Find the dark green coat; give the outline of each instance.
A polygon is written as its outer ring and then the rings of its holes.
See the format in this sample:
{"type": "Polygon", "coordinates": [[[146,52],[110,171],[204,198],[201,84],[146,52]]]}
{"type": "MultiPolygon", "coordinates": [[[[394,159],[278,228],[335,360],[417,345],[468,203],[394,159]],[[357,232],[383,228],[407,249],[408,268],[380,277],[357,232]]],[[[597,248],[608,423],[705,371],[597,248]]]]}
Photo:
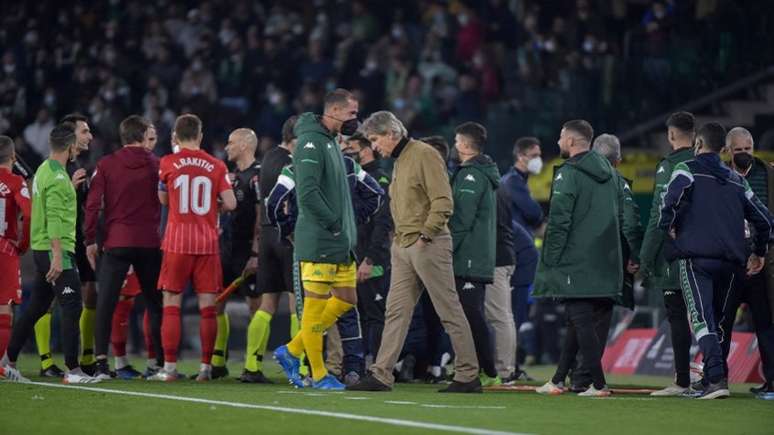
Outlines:
{"type": "Polygon", "coordinates": [[[607,297],[620,301],[623,284],[621,226],[623,197],[615,171],[607,159],[594,152],[588,152],[572,158],[555,168],[547,226],[536,277],[534,295],[538,297],[576,298],[607,297]]]}
{"type": "Polygon", "coordinates": [[[664,290],[671,289],[680,289],[678,268],[676,262],[670,263],[664,258],[662,250],[665,234],[658,226],[658,222],[662,205],[662,197],[671,178],[673,169],[677,164],[694,158],[693,148],[684,148],[674,151],[663,158],[656,167],[655,181],[651,208],[649,218],[640,252],[641,269],[644,279],[644,287],[664,290]]]}
{"type": "Polygon", "coordinates": [[[635,263],[639,263],[639,254],[641,247],[643,236],[643,229],[640,220],[639,208],[634,200],[631,188],[632,182],[624,177],[616,170],[616,174],[618,178],[618,183],[623,197],[622,220],[622,235],[621,239],[624,265],[624,277],[622,299],[616,302],[630,309],[634,309],[634,300],[633,287],[634,279],[633,275],[625,271],[629,259],[635,263]]]}
{"type": "Polygon", "coordinates": [[[352,253],[356,243],[356,229],[353,209],[343,156],[334,137],[320,122],[318,117],[311,113],[304,113],[299,118],[294,129],[297,139],[297,145],[293,155],[298,209],[298,216],[294,234],[296,259],[304,261],[341,264],[352,261],[352,253]]]}
{"type": "Polygon", "coordinates": [[[458,169],[451,178],[454,209],[449,225],[453,241],[453,264],[455,277],[471,281],[489,283],[493,282],[496,252],[496,196],[495,191],[499,185],[500,175],[496,165],[488,156],[480,155],[464,163],[458,169]]]}

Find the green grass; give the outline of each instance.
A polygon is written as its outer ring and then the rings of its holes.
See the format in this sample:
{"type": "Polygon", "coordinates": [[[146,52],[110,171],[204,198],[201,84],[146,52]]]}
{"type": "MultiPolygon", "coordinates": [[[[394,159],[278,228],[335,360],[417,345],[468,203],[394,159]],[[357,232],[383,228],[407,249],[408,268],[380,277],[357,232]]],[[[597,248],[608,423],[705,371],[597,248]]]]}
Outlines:
{"type": "MultiPolygon", "coordinates": [[[[545,397],[532,393],[494,392],[481,395],[445,395],[436,393],[437,385],[399,384],[392,393],[317,393],[310,390],[295,390],[282,383],[272,386],[240,384],[232,378],[204,384],[188,381],[166,384],[138,381],[108,381],[94,386],[99,388],[178,396],[285,408],[306,409],[465,427],[484,430],[542,434],[716,434],[771,434],[774,426],[774,402],[754,399],[747,391],[747,386],[734,386],[734,395],[729,400],[699,401],[679,398],[659,399],[630,395],[601,399],[585,399],[570,394],[557,397],[545,397]]],[[[322,416],[293,414],[276,410],[238,408],[217,404],[183,402],[159,398],[141,397],[22,384],[0,383],[0,434],[137,434],[188,435],[204,433],[268,433],[364,435],[404,433],[428,434],[444,432],[423,428],[412,428],[322,416]]],[[[612,384],[627,385],[662,386],[670,381],[664,377],[611,376],[609,380],[612,384]]],[[[37,373],[36,358],[23,354],[19,366],[26,375],[37,373]]],[[[550,377],[553,367],[539,367],[530,369],[531,374],[539,379],[550,377]]],[[[282,379],[278,367],[270,362],[267,367],[268,374],[279,383],[282,379]]],[[[198,365],[194,362],[181,363],[181,371],[193,372],[198,365]]],[[[233,376],[241,372],[240,363],[230,363],[233,376]]]]}

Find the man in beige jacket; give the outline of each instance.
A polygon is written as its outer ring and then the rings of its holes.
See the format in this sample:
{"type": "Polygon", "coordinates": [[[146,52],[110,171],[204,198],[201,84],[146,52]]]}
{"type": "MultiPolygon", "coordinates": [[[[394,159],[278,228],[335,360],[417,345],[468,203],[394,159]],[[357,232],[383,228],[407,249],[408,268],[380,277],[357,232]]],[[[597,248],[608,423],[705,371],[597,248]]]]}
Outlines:
{"type": "Polygon", "coordinates": [[[409,327],[414,308],[421,294],[420,279],[425,286],[442,323],[450,337],[456,356],[454,382],[439,392],[481,393],[476,353],[470,328],[463,311],[455,287],[452,263],[452,242],[447,223],[453,211],[452,193],[445,165],[438,152],[429,145],[409,138],[403,125],[391,112],[381,111],[372,114],[360,129],[381,156],[395,158],[393,178],[390,188],[391,202],[390,206],[395,226],[395,234],[391,252],[391,285],[387,299],[384,330],[377,360],[371,367],[371,374],[347,389],[358,391],[390,391],[394,382],[392,371],[402,349],[409,327]]]}

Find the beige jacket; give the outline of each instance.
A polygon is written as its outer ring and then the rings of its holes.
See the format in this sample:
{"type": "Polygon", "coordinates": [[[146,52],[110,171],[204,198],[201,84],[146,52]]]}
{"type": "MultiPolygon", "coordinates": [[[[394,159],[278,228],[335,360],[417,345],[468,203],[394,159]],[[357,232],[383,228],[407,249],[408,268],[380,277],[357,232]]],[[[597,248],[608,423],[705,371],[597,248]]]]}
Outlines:
{"type": "Polygon", "coordinates": [[[407,247],[416,242],[421,233],[431,238],[449,233],[447,224],[453,212],[452,194],[447,169],[439,153],[429,145],[417,140],[409,139],[403,148],[399,144],[394,153],[398,153],[394,166],[392,181],[390,187],[390,205],[395,227],[395,243],[402,247],[407,247]]]}

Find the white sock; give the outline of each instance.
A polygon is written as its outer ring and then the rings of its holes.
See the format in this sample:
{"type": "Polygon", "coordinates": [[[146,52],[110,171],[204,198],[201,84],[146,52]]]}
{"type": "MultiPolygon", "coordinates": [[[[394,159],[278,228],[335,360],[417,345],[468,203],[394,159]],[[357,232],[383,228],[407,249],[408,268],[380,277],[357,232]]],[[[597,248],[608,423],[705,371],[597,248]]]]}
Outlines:
{"type": "Polygon", "coordinates": [[[205,371],[211,371],[212,367],[210,364],[201,363],[200,366],[200,372],[205,371]]]}
{"type": "Polygon", "coordinates": [[[440,377],[442,374],[442,370],[440,366],[431,366],[430,369],[430,373],[435,377],[440,377]]]}
{"type": "Polygon", "coordinates": [[[115,366],[116,370],[122,369],[130,364],[127,356],[123,355],[125,356],[115,356],[115,366]]]}
{"type": "Polygon", "coordinates": [[[159,366],[157,364],[157,363],[156,359],[147,359],[147,367],[150,368],[159,368],[159,366]]]}
{"type": "Polygon", "coordinates": [[[396,371],[400,371],[402,367],[403,361],[401,360],[396,363],[394,367],[396,371]]]}
{"type": "Polygon", "coordinates": [[[166,362],[165,360],[164,365],[164,367],[163,368],[165,372],[175,372],[176,370],[176,362],[166,362]]]}

